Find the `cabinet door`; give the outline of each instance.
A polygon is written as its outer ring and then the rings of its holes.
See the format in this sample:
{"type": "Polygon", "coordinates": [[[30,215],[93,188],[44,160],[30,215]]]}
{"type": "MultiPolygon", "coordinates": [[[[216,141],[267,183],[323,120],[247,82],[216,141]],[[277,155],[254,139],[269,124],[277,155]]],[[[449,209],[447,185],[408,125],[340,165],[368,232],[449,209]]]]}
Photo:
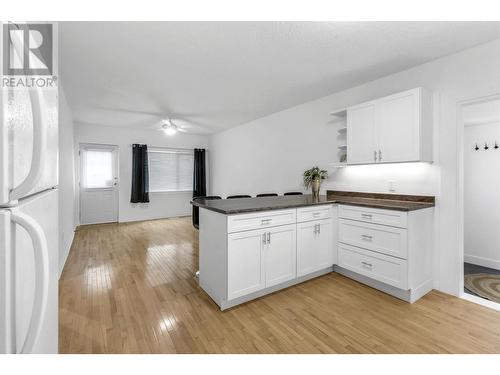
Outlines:
{"type": "Polygon", "coordinates": [[[334,261],[333,224],[331,219],[320,220],[297,224],[297,276],[303,276],[319,270],[324,269],[333,265],[334,261]]]}
{"type": "Polygon", "coordinates": [[[265,250],[265,286],[268,287],[296,278],[296,225],[292,224],[268,229],[269,235],[269,240],[265,250]]]}
{"type": "Polygon", "coordinates": [[[357,164],[372,163],[376,162],[375,155],[376,148],[374,132],[375,126],[375,106],[373,103],[369,103],[354,107],[352,107],[347,109],[347,162],[350,164],[357,164]]]}
{"type": "Polygon", "coordinates": [[[299,277],[314,272],[316,265],[316,255],[317,221],[310,221],[312,222],[298,223],[297,226],[297,276],[299,277]]]}
{"type": "Polygon", "coordinates": [[[377,121],[376,130],[378,147],[377,153],[380,149],[379,162],[391,162],[418,161],[420,157],[420,93],[419,88],[382,99],[377,104],[377,121]]]}
{"type": "Polygon", "coordinates": [[[320,270],[332,266],[334,262],[333,224],[331,220],[322,220],[318,222],[319,227],[319,231],[317,237],[317,241],[316,250],[317,248],[316,270],[320,270]]]}
{"type": "Polygon", "coordinates": [[[228,300],[235,298],[263,289],[265,284],[264,269],[264,237],[267,231],[261,230],[254,230],[245,232],[230,234],[228,236],[228,257],[227,261],[228,277],[228,300]]]}

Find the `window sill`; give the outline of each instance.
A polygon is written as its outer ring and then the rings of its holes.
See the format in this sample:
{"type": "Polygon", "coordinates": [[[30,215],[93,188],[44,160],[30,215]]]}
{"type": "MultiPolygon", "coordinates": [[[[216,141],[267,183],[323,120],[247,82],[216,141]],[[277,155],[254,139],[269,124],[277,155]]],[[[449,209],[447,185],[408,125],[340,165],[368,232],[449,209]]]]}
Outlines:
{"type": "Polygon", "coordinates": [[[179,190],[177,191],[150,191],[149,194],[184,194],[188,193],[192,194],[192,190],[179,190]]]}

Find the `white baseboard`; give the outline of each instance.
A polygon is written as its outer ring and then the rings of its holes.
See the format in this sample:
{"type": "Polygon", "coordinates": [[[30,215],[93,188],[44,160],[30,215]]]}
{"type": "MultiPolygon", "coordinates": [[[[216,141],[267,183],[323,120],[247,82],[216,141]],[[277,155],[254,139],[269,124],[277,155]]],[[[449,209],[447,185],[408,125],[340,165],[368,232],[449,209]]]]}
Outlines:
{"type": "Polygon", "coordinates": [[[69,241],[67,241],[64,251],[64,257],[59,259],[60,263],[59,264],[59,275],[58,279],[60,279],[61,276],[68,257],[73,243],[74,238],[74,234],[76,230],[77,226],[76,225],[72,233],[71,234],[71,240],[69,241]]]}
{"type": "Polygon", "coordinates": [[[500,270],[500,260],[499,260],[471,255],[464,254],[464,262],[469,263],[485,267],[492,268],[498,270],[500,270]]]}

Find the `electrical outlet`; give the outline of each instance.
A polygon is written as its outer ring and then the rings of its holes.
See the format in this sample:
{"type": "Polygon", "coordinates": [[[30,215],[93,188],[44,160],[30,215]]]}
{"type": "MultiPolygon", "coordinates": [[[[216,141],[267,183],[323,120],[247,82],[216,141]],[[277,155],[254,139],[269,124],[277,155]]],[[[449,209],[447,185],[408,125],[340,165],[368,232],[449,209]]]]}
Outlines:
{"type": "Polygon", "coordinates": [[[395,192],[396,190],[396,181],[392,180],[389,180],[388,183],[388,188],[389,192],[395,192]]]}

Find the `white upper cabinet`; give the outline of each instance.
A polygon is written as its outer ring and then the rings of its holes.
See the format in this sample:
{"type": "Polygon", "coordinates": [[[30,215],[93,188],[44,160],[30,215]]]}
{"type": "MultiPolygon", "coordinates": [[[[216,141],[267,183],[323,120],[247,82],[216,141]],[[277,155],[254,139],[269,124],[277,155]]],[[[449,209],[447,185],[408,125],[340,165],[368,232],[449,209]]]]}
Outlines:
{"type": "Polygon", "coordinates": [[[422,88],[417,88],[351,107],[347,108],[347,147],[349,164],[366,164],[399,162],[432,161],[432,127],[431,94],[422,88]]]}

